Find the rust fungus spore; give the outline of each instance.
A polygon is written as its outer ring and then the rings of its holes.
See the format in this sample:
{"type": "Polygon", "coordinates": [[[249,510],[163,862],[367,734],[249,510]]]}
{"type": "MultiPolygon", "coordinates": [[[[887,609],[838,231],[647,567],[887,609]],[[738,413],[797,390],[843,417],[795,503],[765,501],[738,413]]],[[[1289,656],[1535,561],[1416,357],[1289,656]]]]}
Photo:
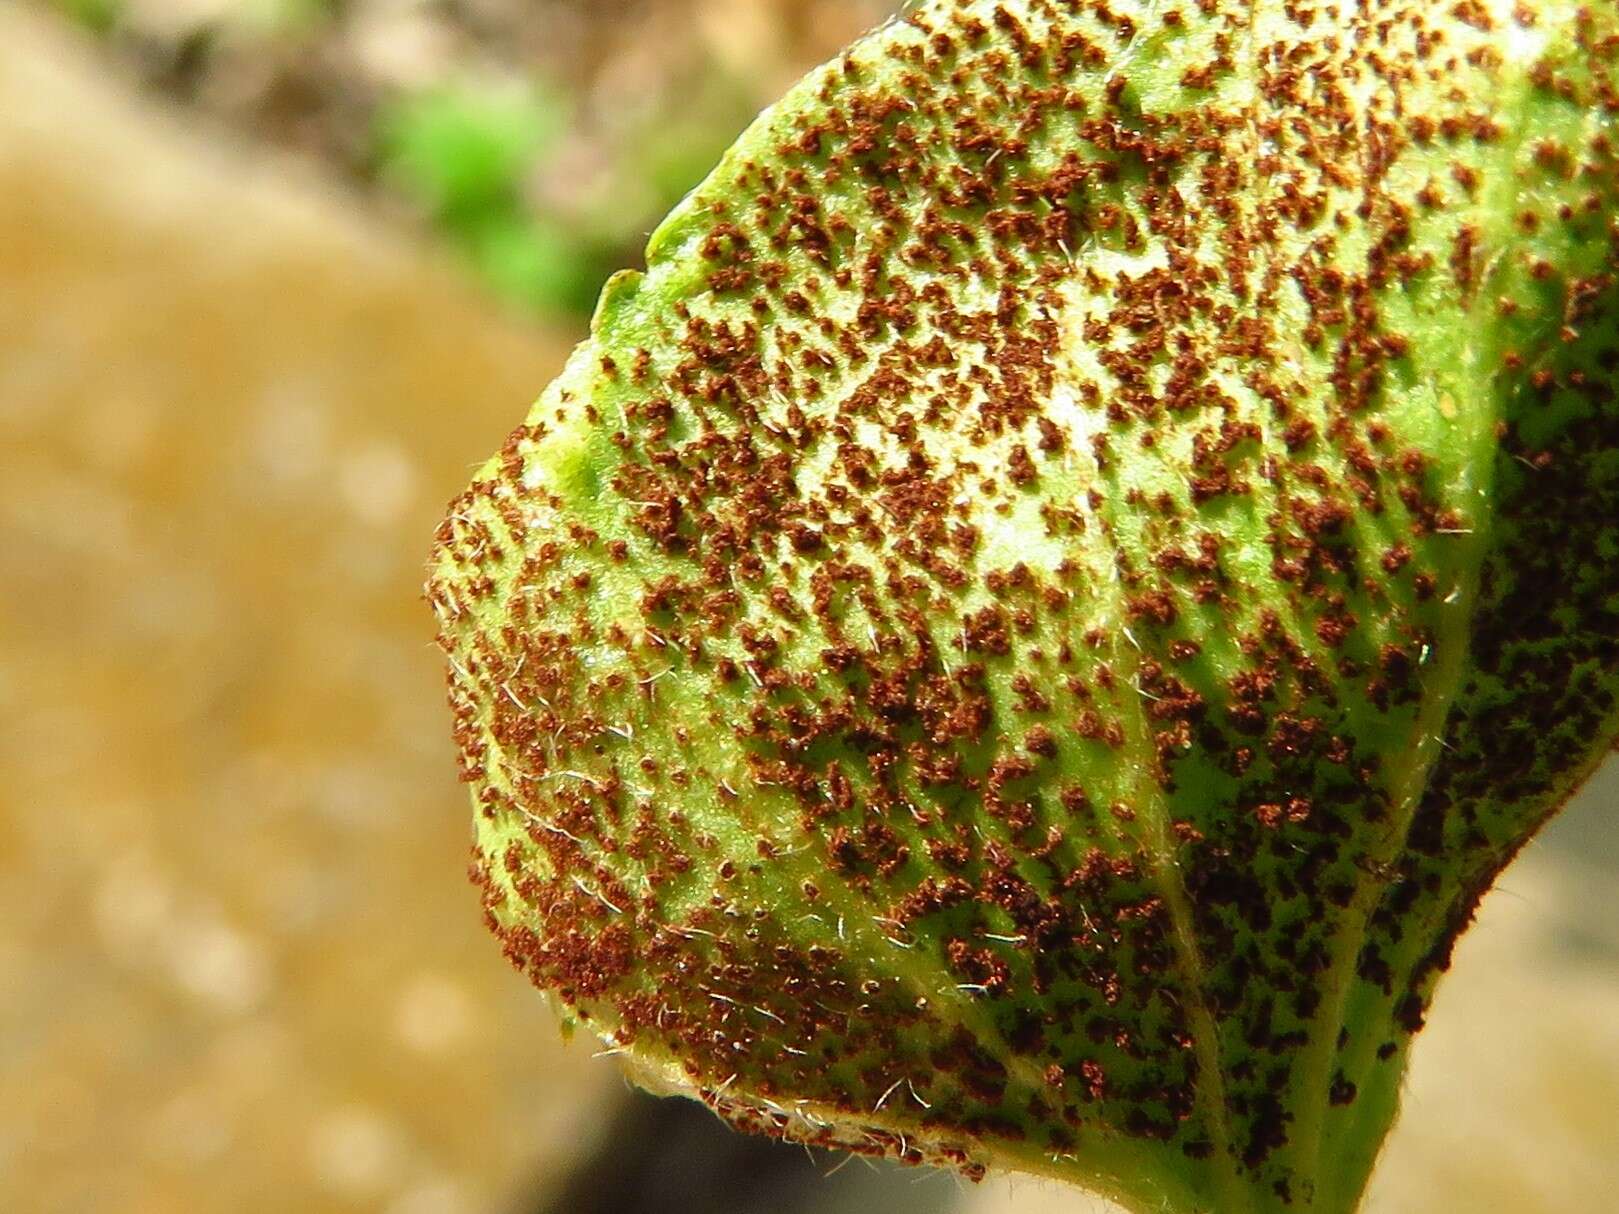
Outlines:
{"type": "Polygon", "coordinates": [[[1503,864],[1590,769],[1619,727],[1619,166],[1619,18],[1596,0],[1195,0],[926,0],[815,74],[761,120],[652,238],[646,271],[608,284],[588,342],[442,524],[428,595],[441,623],[461,766],[480,811],[471,873],[510,960],[662,1087],[696,1093],[734,1123],[780,1135],[980,1173],[994,1163],[1080,1180],[1138,1208],[1351,1210],[1394,1109],[1406,1049],[1457,937],[1503,864]]]}

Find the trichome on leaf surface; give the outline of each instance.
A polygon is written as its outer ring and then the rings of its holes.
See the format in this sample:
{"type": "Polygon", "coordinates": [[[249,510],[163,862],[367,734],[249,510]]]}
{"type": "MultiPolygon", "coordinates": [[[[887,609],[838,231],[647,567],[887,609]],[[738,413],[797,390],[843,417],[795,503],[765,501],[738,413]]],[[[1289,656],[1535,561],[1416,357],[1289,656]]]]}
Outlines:
{"type": "Polygon", "coordinates": [[[812,75],[757,122],[650,240],[646,269],[609,283],[588,340],[441,525],[428,595],[441,623],[457,739],[476,805],[475,881],[509,958],[657,1089],[691,1093],[742,1128],[964,1170],[1009,1167],[1069,1180],[1141,1210],[1341,1212],[1354,1209],[1395,1111],[1408,1049],[1457,936],[1505,863],[1591,771],[1619,733],[1619,17],[1604,0],[928,0],[812,75]]]}

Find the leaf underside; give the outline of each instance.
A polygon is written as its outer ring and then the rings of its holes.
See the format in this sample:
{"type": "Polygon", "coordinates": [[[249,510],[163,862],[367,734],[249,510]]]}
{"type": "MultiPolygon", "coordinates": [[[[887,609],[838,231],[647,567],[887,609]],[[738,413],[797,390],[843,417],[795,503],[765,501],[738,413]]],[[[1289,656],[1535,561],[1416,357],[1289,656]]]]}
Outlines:
{"type": "Polygon", "coordinates": [[[1069,1179],[1143,1210],[1352,1210],[1394,1113],[1407,1050],[1455,939],[1503,865],[1586,776],[1619,732],[1619,20],[1606,0],[931,0],[858,43],[764,115],[651,240],[646,271],[610,283],[586,343],[442,524],[427,595],[440,618],[457,739],[478,812],[473,874],[507,956],[658,1088],[692,1093],[744,1128],[982,1173],[1000,1165],[1069,1179]]]}

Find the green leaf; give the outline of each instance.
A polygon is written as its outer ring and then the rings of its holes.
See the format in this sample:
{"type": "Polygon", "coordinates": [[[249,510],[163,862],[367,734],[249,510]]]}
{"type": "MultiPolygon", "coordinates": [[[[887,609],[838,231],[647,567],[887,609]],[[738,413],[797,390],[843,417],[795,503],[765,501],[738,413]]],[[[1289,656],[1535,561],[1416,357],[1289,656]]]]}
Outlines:
{"type": "Polygon", "coordinates": [[[97,35],[105,35],[116,29],[123,12],[123,0],[56,0],[56,6],[65,16],[97,35]]]}
{"type": "Polygon", "coordinates": [[[534,86],[493,87],[452,84],[430,89],[395,102],[378,119],[380,153],[384,168],[445,227],[460,234],[479,234],[488,222],[503,222],[520,209],[524,178],[559,136],[564,122],[562,105],[534,86]]]}
{"type": "Polygon", "coordinates": [[[443,523],[428,594],[442,625],[461,762],[478,810],[474,876],[509,958],[658,1089],[695,1094],[741,1127],[966,1170],[1004,1166],[1064,1178],[1143,1210],[1352,1210],[1394,1115],[1407,1050],[1455,939],[1504,864],[1591,770],[1619,732],[1619,90],[1619,22],[1611,5],[1550,0],[933,1],[861,41],[766,113],[651,239],[647,270],[610,283],[587,342],[443,523]]]}
{"type": "Polygon", "coordinates": [[[600,243],[583,238],[552,219],[525,215],[491,216],[464,237],[465,246],[483,279],[503,297],[540,313],[587,315],[607,271],[598,269],[606,255],[600,243]]]}

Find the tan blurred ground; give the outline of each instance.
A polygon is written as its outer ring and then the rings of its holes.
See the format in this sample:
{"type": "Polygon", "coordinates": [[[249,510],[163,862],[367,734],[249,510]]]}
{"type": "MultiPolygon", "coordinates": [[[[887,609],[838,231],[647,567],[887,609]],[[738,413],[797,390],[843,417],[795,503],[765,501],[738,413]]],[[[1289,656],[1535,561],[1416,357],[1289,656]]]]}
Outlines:
{"type": "Polygon", "coordinates": [[[78,49],[0,4],[0,774],[0,1211],[384,1211],[423,1214],[499,1209],[587,1137],[594,1104],[619,1081],[581,1046],[564,1053],[548,1016],[485,939],[463,872],[468,820],[447,744],[429,618],[417,600],[421,560],[441,505],[466,478],[468,454],[491,450],[559,360],[559,347],[499,319],[467,287],[290,169],[201,145],[168,117],[135,109],[78,49]]]}
{"type": "MultiPolygon", "coordinates": [[[[436,511],[556,366],[560,348],[496,316],[455,277],[292,167],[251,160],[136,104],[81,51],[0,2],[0,835],[0,1211],[379,1211],[432,1214],[506,1209],[580,1149],[618,1081],[609,1066],[557,1045],[545,1011],[484,939],[460,871],[466,833],[416,581],[436,511]]],[[[1611,872],[1553,845],[1530,854],[1491,899],[1439,998],[1370,1207],[1381,1214],[1438,1211],[1525,1214],[1619,1209],[1619,946],[1611,872]]],[[[978,1214],[1103,1209],[1036,1185],[991,1182],[966,1199],[978,1214]]],[[[1612,820],[1613,780],[1576,810],[1572,822],[1612,820]]],[[[1586,850],[1611,862],[1613,833],[1586,850]]]]}

